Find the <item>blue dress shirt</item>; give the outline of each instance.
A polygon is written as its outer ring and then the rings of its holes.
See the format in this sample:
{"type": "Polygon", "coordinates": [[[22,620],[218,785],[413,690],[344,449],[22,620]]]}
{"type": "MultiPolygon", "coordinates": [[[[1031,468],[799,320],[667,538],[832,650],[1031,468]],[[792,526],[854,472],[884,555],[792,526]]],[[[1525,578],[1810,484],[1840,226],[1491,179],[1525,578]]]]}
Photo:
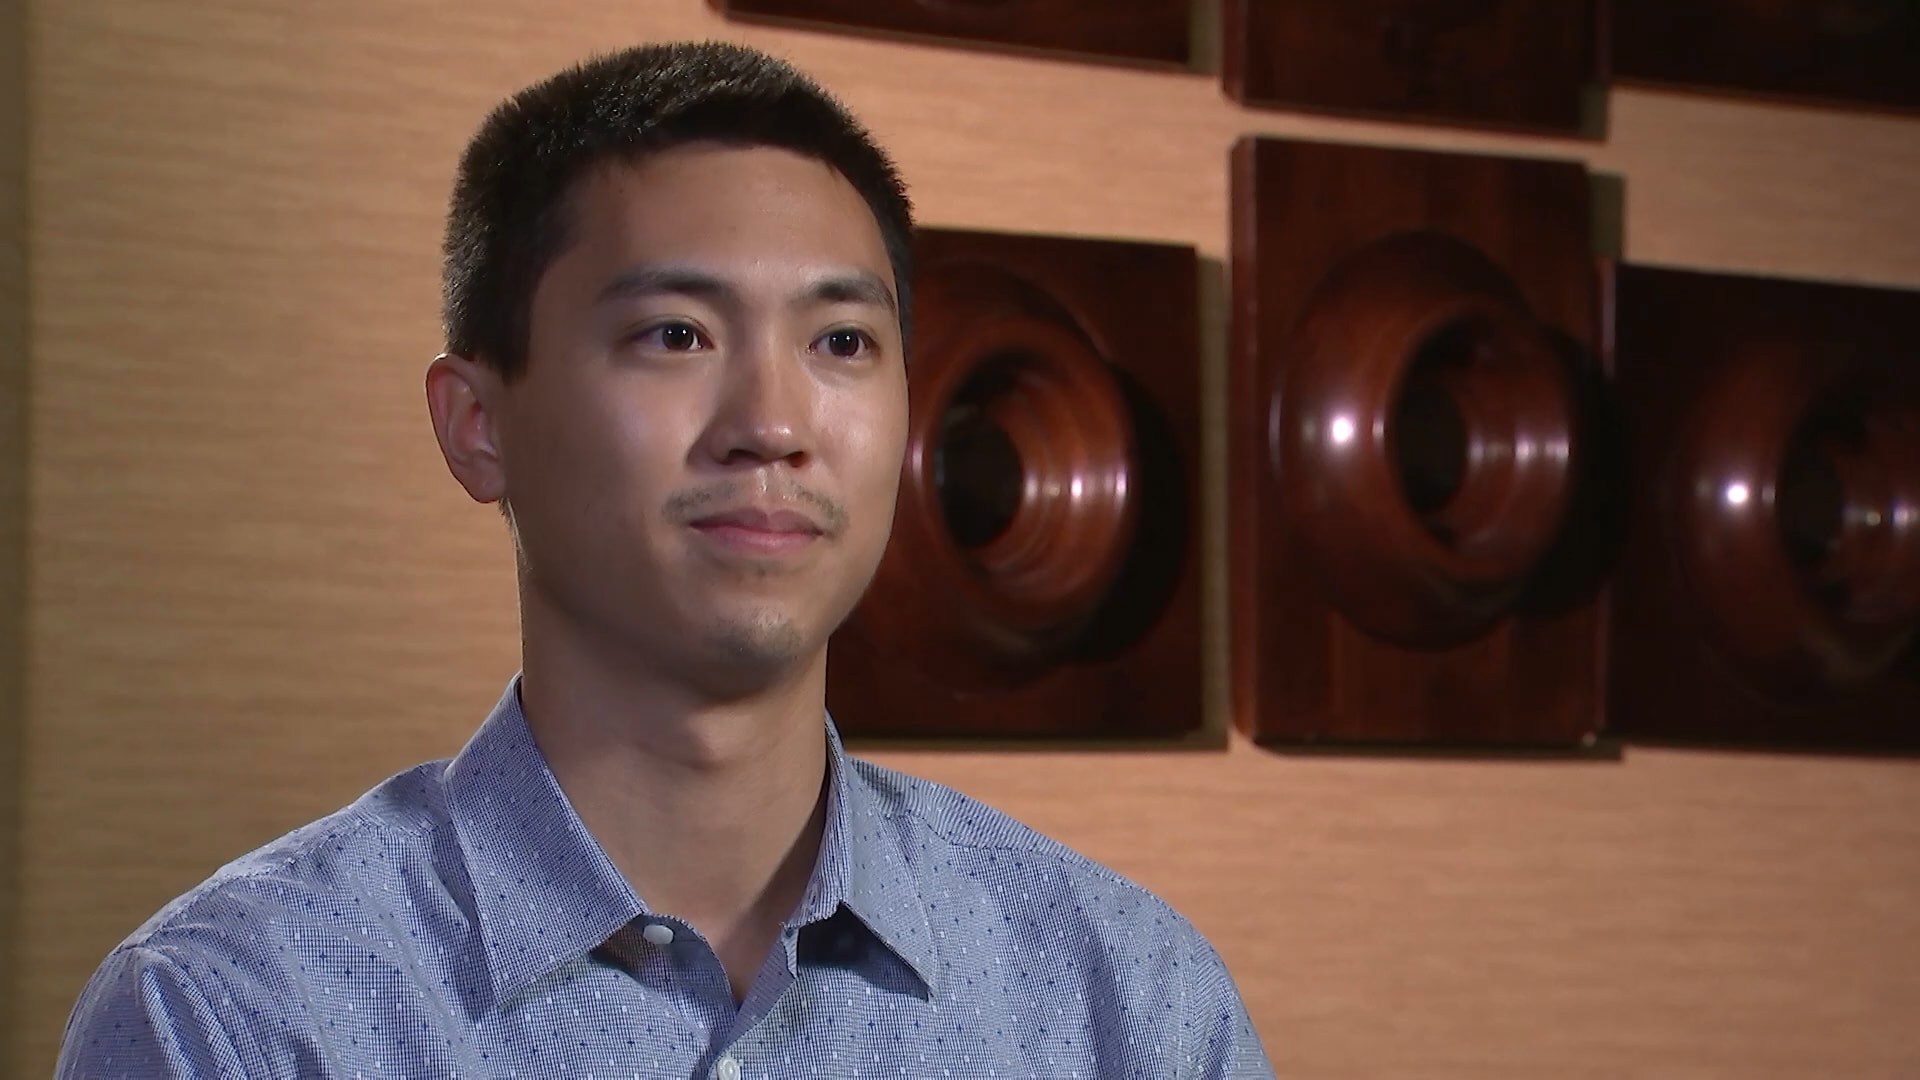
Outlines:
{"type": "Polygon", "coordinates": [[[829,719],[829,800],[820,855],[805,894],[741,1004],[700,932],[667,912],[650,912],[581,824],[529,734],[515,681],[460,755],[397,775],[346,808],[235,861],[158,913],[111,954],[89,982],[68,1024],[59,1078],[699,1078],[703,1080],[828,1077],[1243,1078],[1273,1075],[1234,986],[1217,953],[1187,921],[1142,888],[955,791],[846,757],[829,719]]]}

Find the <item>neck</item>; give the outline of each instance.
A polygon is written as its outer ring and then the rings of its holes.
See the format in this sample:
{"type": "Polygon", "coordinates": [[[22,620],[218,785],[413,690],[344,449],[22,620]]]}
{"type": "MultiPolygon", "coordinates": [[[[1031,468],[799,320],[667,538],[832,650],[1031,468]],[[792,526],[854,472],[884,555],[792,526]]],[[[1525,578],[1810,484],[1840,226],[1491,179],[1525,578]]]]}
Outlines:
{"type": "Polygon", "coordinates": [[[824,654],[754,694],[714,702],[649,664],[632,649],[595,649],[537,603],[523,603],[522,708],[535,741],[584,825],[651,911],[683,919],[701,932],[718,954],[740,999],[785,921],[801,899],[819,852],[825,813],[824,654]]]}

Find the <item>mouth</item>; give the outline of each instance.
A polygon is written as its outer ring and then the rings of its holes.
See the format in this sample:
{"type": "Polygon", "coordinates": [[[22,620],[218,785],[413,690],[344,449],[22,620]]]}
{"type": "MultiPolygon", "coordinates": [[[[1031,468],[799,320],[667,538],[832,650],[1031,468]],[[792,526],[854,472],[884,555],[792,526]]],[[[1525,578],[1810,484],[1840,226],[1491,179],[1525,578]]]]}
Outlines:
{"type": "Polygon", "coordinates": [[[705,515],[690,522],[690,527],[713,544],[742,553],[763,556],[777,556],[801,552],[825,536],[824,528],[811,517],[793,510],[764,510],[753,508],[738,508],[718,513],[705,515]]]}

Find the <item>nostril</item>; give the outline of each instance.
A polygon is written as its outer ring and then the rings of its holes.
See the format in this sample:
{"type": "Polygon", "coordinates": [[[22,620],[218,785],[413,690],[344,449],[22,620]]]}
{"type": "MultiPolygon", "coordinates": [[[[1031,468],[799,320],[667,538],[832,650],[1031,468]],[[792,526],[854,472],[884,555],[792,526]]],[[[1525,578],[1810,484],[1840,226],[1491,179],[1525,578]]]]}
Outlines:
{"type": "Polygon", "coordinates": [[[802,450],[771,451],[760,447],[740,446],[728,451],[720,460],[723,465],[737,467],[754,467],[775,463],[799,466],[810,460],[810,455],[802,450]]]}
{"type": "Polygon", "coordinates": [[[718,448],[713,457],[724,467],[735,468],[780,464],[800,468],[811,461],[812,453],[808,438],[795,426],[783,423],[754,425],[715,431],[708,445],[718,448]]]}

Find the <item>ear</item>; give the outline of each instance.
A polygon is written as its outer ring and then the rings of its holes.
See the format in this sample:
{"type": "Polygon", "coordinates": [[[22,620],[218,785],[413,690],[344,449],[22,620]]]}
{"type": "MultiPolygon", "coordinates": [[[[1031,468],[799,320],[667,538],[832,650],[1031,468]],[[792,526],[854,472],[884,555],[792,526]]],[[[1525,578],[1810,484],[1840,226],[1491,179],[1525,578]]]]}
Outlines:
{"type": "Polygon", "coordinates": [[[454,354],[440,354],[429,364],[424,381],[433,428],[451,473],[473,499],[483,503],[497,502],[506,494],[503,446],[499,436],[500,409],[504,406],[504,386],[498,374],[484,363],[454,354]]]}

